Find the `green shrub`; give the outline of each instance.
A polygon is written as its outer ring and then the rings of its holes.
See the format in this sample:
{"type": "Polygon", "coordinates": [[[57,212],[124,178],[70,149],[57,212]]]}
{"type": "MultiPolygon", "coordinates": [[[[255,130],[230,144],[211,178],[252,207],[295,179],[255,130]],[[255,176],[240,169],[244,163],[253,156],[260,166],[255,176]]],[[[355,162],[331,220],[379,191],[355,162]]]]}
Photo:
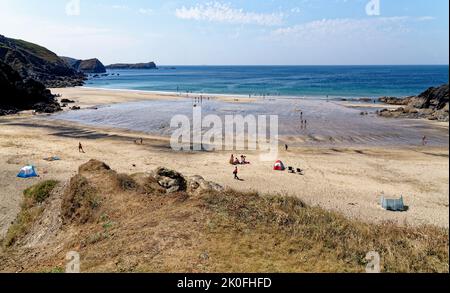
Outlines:
{"type": "Polygon", "coordinates": [[[50,195],[59,182],[54,180],[49,180],[37,184],[29,188],[24,191],[24,197],[23,201],[21,205],[21,210],[17,216],[13,224],[9,228],[5,238],[3,241],[5,247],[12,246],[20,237],[24,235],[28,232],[29,228],[34,222],[42,213],[43,209],[39,204],[43,203],[50,195]]]}
{"type": "Polygon", "coordinates": [[[58,183],[58,181],[52,180],[48,180],[35,185],[29,188],[24,191],[24,196],[27,198],[31,199],[35,203],[41,203],[45,201],[50,195],[51,193],[58,183]]]}

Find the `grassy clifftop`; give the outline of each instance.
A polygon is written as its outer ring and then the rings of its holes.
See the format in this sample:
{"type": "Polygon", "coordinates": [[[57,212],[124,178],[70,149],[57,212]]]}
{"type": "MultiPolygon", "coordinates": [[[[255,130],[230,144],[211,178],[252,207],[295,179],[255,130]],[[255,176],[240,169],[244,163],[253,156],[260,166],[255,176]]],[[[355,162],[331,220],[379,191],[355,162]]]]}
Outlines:
{"type": "Polygon", "coordinates": [[[10,39],[15,42],[17,47],[27,51],[32,54],[49,62],[58,63],[62,62],[61,61],[59,57],[56,54],[45,48],[36,44],[28,42],[23,40],[15,39],[10,39]]]}
{"type": "Polygon", "coordinates": [[[44,84],[49,87],[58,87],[82,85],[85,77],[67,64],[53,52],[39,45],[22,40],[8,38],[0,35],[0,60],[10,66],[21,75],[22,78],[27,79],[31,78],[44,84]]]}
{"type": "Polygon", "coordinates": [[[367,262],[366,255],[370,250],[380,253],[382,272],[448,272],[448,254],[449,238],[447,230],[435,227],[402,227],[389,223],[374,225],[348,219],[337,213],[327,211],[317,207],[308,207],[299,199],[281,196],[272,196],[224,190],[197,177],[180,179],[175,171],[165,171],[168,177],[163,178],[154,174],[118,174],[101,162],[92,161],[80,167],[79,173],[65,184],[59,184],[42,204],[36,203],[40,208],[34,218],[26,222],[27,227],[19,230],[13,241],[5,242],[4,250],[0,255],[0,271],[23,271],[38,272],[61,271],[65,266],[65,254],[73,249],[81,254],[81,271],[86,272],[364,272],[367,262]],[[175,181],[181,183],[186,188],[169,194],[163,186],[175,181]]]}

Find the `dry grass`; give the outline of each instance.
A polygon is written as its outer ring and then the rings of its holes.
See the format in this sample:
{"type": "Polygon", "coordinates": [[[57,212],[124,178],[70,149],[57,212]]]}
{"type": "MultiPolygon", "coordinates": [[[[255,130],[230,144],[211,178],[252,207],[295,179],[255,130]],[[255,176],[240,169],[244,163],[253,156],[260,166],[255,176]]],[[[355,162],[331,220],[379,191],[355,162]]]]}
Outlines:
{"type": "Polygon", "coordinates": [[[137,190],[139,186],[138,185],[134,179],[130,176],[126,174],[118,174],[116,178],[117,184],[119,188],[123,191],[133,191],[137,190]]]}
{"type": "MultiPolygon", "coordinates": [[[[337,213],[314,207],[308,207],[299,199],[283,196],[264,196],[254,193],[243,193],[230,190],[223,192],[205,192],[195,195],[186,193],[166,194],[152,177],[141,174],[128,175],[118,174],[98,162],[92,161],[79,169],[84,174],[73,177],[62,195],[61,213],[64,220],[64,226],[57,237],[43,248],[36,247],[31,252],[21,247],[13,247],[0,256],[0,271],[12,271],[23,266],[29,272],[50,271],[54,268],[63,267],[65,252],[75,250],[80,252],[83,271],[88,272],[364,272],[366,264],[365,256],[370,251],[376,251],[381,255],[383,272],[449,272],[448,257],[449,238],[447,230],[434,227],[401,227],[391,223],[375,225],[348,219],[337,213]],[[29,255],[40,255],[36,259],[29,255]]],[[[39,211],[24,208],[18,218],[24,228],[18,235],[26,233],[26,227],[39,216],[39,211]]]]}
{"type": "Polygon", "coordinates": [[[22,236],[26,234],[31,225],[41,214],[43,210],[43,206],[42,205],[57,185],[59,181],[49,180],[35,185],[29,188],[24,191],[24,197],[23,201],[21,205],[21,210],[13,224],[11,225],[3,242],[4,246],[8,247],[12,245],[22,236]]]}
{"type": "Polygon", "coordinates": [[[73,223],[84,224],[95,219],[95,214],[97,214],[101,201],[97,194],[97,190],[90,184],[86,178],[80,175],[77,175],[70,180],[69,186],[64,193],[62,205],[62,215],[65,223],[73,223]]]}
{"type": "Polygon", "coordinates": [[[211,245],[216,255],[222,255],[218,265],[219,271],[235,271],[236,267],[241,267],[239,271],[261,272],[311,271],[328,272],[363,272],[366,264],[365,256],[370,251],[377,251],[382,257],[382,268],[384,272],[449,272],[448,259],[449,235],[445,229],[427,226],[417,228],[409,227],[400,227],[391,223],[372,225],[348,219],[337,213],[324,210],[320,208],[306,207],[302,202],[294,198],[273,196],[260,196],[256,194],[245,194],[232,191],[209,194],[204,197],[205,207],[214,212],[209,224],[209,232],[218,237],[211,245]],[[232,253],[227,253],[231,248],[232,253]]]}

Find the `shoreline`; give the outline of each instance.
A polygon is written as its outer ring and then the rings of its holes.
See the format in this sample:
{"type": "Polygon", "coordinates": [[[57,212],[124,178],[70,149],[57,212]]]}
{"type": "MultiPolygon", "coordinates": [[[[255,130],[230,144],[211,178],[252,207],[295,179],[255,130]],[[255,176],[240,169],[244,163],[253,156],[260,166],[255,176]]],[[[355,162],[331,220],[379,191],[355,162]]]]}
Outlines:
{"type": "MultiPolygon", "coordinates": [[[[240,99],[261,99],[263,96],[255,94],[251,94],[251,98],[250,98],[248,94],[219,93],[213,93],[205,92],[201,93],[197,92],[179,92],[169,91],[147,90],[112,88],[92,87],[84,85],[85,86],[76,87],[74,88],[111,91],[124,92],[132,92],[146,94],[152,94],[172,96],[186,97],[187,95],[211,97],[214,98],[227,98],[236,97],[240,99]]],[[[378,102],[379,97],[370,97],[370,95],[360,95],[356,96],[346,95],[328,95],[328,99],[326,94],[320,95],[303,95],[294,94],[290,95],[265,95],[266,99],[279,99],[302,100],[320,100],[324,101],[328,100],[331,102],[358,102],[365,103],[367,99],[376,100],[378,105],[385,105],[385,104],[378,102]]],[[[399,98],[403,98],[408,96],[399,96],[399,98]]],[[[56,91],[57,89],[51,89],[56,91]]]]}
{"type": "MultiPolygon", "coordinates": [[[[389,119],[378,117],[374,112],[379,109],[386,108],[394,109],[398,106],[373,105],[373,103],[312,100],[302,100],[286,99],[274,100],[240,99],[223,97],[210,97],[211,101],[204,101],[206,108],[201,112],[205,116],[209,114],[215,114],[222,116],[237,113],[244,115],[259,113],[279,116],[280,130],[279,134],[284,143],[300,146],[325,144],[330,147],[337,145],[342,147],[363,146],[370,144],[381,146],[398,145],[417,145],[421,140],[422,136],[416,136],[419,131],[425,135],[429,136],[433,145],[448,146],[448,142],[444,133],[448,128],[448,123],[444,122],[407,119],[389,119]],[[305,119],[309,119],[308,129],[300,129],[300,111],[305,112],[305,119]],[[360,115],[369,111],[369,115],[360,115]],[[277,109],[273,108],[276,103],[277,109]]],[[[96,111],[71,111],[67,106],[63,112],[52,115],[50,119],[57,120],[64,120],[91,126],[103,126],[130,130],[155,136],[170,137],[169,120],[176,114],[191,116],[192,112],[191,98],[171,95],[167,93],[162,94],[146,92],[122,90],[97,90],[81,87],[75,88],[52,89],[52,93],[60,95],[59,101],[64,98],[76,101],[74,105],[78,106],[83,110],[98,110],[96,111]],[[150,118],[147,114],[154,110],[153,103],[164,111],[157,111],[150,118]],[[122,111],[120,104],[124,105],[127,110],[122,111]],[[131,117],[130,111],[134,113],[131,117]]]]}

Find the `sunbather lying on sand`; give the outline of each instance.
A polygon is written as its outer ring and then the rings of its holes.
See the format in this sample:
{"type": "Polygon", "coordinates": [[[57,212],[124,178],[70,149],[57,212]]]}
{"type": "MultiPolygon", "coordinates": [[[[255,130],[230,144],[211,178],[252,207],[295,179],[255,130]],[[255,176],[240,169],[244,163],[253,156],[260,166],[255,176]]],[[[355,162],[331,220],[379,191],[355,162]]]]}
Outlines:
{"type": "Polygon", "coordinates": [[[241,160],[240,164],[244,165],[249,164],[251,163],[246,160],[246,156],[242,155],[241,156],[241,160]]]}

